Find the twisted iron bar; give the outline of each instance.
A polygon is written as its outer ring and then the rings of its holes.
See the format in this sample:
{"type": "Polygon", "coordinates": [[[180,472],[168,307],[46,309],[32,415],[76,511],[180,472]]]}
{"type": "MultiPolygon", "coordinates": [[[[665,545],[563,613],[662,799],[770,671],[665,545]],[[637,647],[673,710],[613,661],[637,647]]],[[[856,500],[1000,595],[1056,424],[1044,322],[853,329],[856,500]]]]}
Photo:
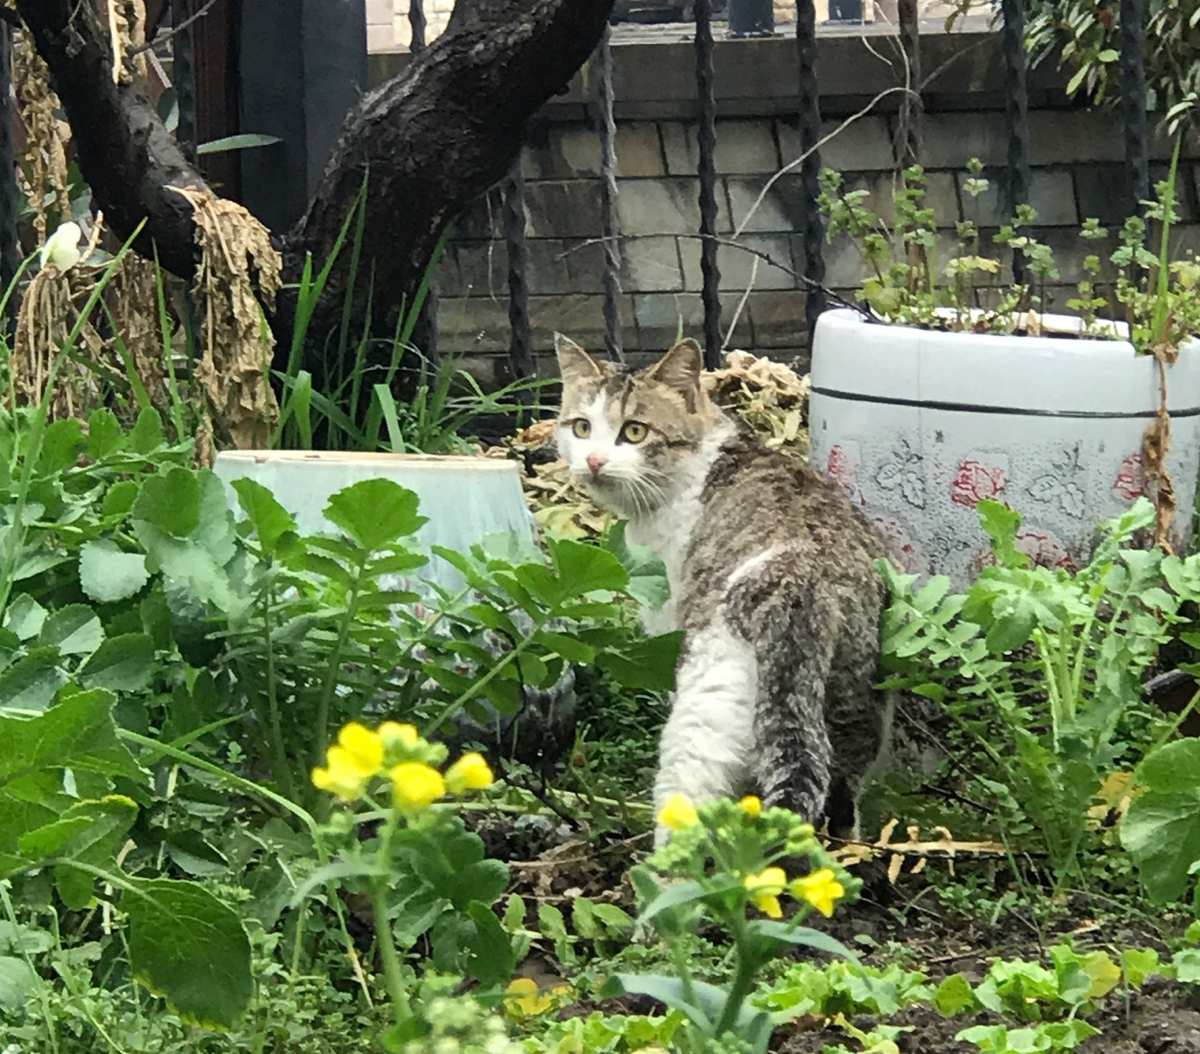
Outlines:
{"type": "Polygon", "coordinates": [[[416,54],[425,49],[427,42],[427,21],[424,11],[423,0],[410,0],[409,11],[409,19],[411,30],[411,51],[416,54]]]}
{"type": "Polygon", "coordinates": [[[612,55],[611,50],[611,29],[606,27],[597,52],[598,70],[596,108],[601,152],[601,187],[605,264],[603,276],[604,297],[603,312],[605,327],[605,346],[610,359],[620,362],[624,361],[622,333],[619,314],[621,290],[620,277],[622,251],[620,238],[621,232],[617,203],[618,191],[612,55]]]}
{"type": "Polygon", "coordinates": [[[1120,37],[1121,111],[1125,143],[1125,156],[1131,184],[1132,200],[1129,204],[1129,216],[1140,213],[1142,202],[1150,197],[1144,55],[1145,47],[1144,0],[1121,0],[1119,12],[1120,22],[1120,37]]]}
{"type": "MultiPolygon", "coordinates": [[[[533,356],[529,313],[528,256],[525,227],[525,185],[520,156],[512,168],[503,192],[502,223],[508,258],[508,274],[510,335],[510,366],[512,375],[516,380],[533,376],[536,368],[533,356]]],[[[529,396],[527,391],[517,397],[529,396]]]]}
{"type": "Polygon", "coordinates": [[[823,223],[819,208],[821,159],[818,144],[820,139],[821,121],[816,65],[816,25],[814,0],[797,0],[796,38],[798,67],[800,145],[805,158],[801,166],[803,233],[803,244],[805,256],[805,273],[809,282],[806,303],[806,320],[810,348],[818,319],[826,308],[826,300],[823,289],[825,266],[823,254],[823,223]]]}
{"type": "Polygon", "coordinates": [[[715,238],[717,223],[715,152],[716,141],[714,48],[711,22],[712,0],[696,0],[694,7],[695,27],[694,41],[699,110],[698,140],[699,156],[698,164],[701,249],[702,297],[704,317],[704,359],[707,368],[714,369],[720,366],[722,340],[719,290],[720,279],[715,238]]]}
{"type": "MultiPolygon", "coordinates": [[[[414,344],[429,362],[436,362],[440,356],[438,341],[438,305],[439,295],[436,273],[431,273],[428,280],[426,297],[414,328],[414,344]]],[[[427,21],[424,11],[424,0],[409,0],[409,19],[411,30],[411,50],[414,55],[424,51],[427,45],[427,21]]]]}
{"type": "Polygon", "coordinates": [[[919,164],[922,153],[922,136],[923,102],[920,94],[922,85],[918,0],[898,0],[897,12],[900,42],[906,69],[906,85],[909,89],[902,98],[899,119],[899,136],[900,156],[904,166],[919,164]]]}
{"type": "MultiPolygon", "coordinates": [[[[1030,182],[1027,74],[1027,55],[1025,43],[1025,0],[1001,0],[1002,24],[1002,50],[1006,73],[1006,120],[1008,140],[1007,149],[1007,202],[1011,214],[1020,205],[1030,201],[1030,182]]],[[[1012,264],[1014,280],[1018,285],[1025,281],[1024,256],[1019,252],[1013,252],[1012,264]]]]}
{"type": "MultiPolygon", "coordinates": [[[[8,289],[20,266],[18,235],[18,190],[16,180],[16,165],[12,132],[13,111],[11,107],[12,89],[12,29],[7,25],[0,25],[0,287],[8,289]]],[[[15,318],[15,298],[10,298],[8,312],[15,318]]]]}

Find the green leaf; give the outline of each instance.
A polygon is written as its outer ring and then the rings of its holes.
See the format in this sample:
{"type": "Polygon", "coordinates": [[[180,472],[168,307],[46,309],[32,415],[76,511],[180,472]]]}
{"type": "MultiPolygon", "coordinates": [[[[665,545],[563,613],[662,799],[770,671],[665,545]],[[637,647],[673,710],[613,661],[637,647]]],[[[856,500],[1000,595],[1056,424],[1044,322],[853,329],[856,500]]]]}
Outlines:
{"type": "Polygon", "coordinates": [[[945,1017],[950,1017],[976,1005],[975,997],[970,983],[963,974],[958,973],[948,976],[940,983],[933,996],[933,1005],[945,1017]]]}
{"type": "MultiPolygon", "coordinates": [[[[138,814],[137,804],[125,796],[111,795],[98,800],[80,802],[65,811],[57,821],[28,832],[18,840],[18,849],[22,855],[34,861],[58,857],[98,867],[111,866],[117,852],[138,814]]],[[[74,911],[86,908],[91,899],[94,876],[90,873],[65,865],[55,867],[55,882],[64,903],[74,911]]]]}
{"type": "Polygon", "coordinates": [[[1119,58],[1119,53],[1116,49],[1108,48],[1100,51],[1096,57],[1099,62],[1107,64],[1117,62],[1119,58]]]}
{"type": "Polygon", "coordinates": [[[140,492],[140,485],[132,480],[122,480],[113,484],[105,495],[102,505],[102,511],[105,517],[123,517],[130,512],[140,492]]]}
{"type": "Polygon", "coordinates": [[[112,716],[114,698],[110,693],[98,690],[73,694],[38,717],[27,719],[0,716],[0,740],[6,747],[0,754],[0,786],[19,776],[44,769],[70,769],[110,776],[125,776],[139,783],[143,782],[142,771],[118,738],[112,716]]]}
{"type": "Polygon", "coordinates": [[[0,1009],[15,1012],[21,1012],[38,985],[38,978],[32,969],[24,959],[11,956],[0,956],[0,1009]]]}
{"type": "Polygon", "coordinates": [[[72,604],[55,611],[45,622],[38,641],[40,646],[55,648],[60,654],[69,655],[89,654],[99,647],[104,638],[104,631],[99,619],[91,608],[82,604],[72,604]]]}
{"type": "Polygon", "coordinates": [[[477,900],[468,904],[467,913],[475,925],[475,935],[466,942],[470,955],[468,967],[471,974],[485,986],[498,985],[510,979],[516,964],[508,934],[491,908],[477,900]]]}
{"type": "Polygon", "coordinates": [[[1150,897],[1161,902],[1171,901],[1182,895],[1189,881],[1189,869],[1200,857],[1200,740],[1189,739],[1167,744],[1146,756],[1135,775],[1146,791],[1135,797],[1121,823],[1120,834],[1122,843],[1133,859],[1150,897]]]}
{"type": "Polygon", "coordinates": [[[276,136],[259,133],[241,133],[220,138],[202,143],[196,147],[196,155],[205,156],[230,151],[237,151],[274,145],[284,141],[276,136]]]}
{"type": "Polygon", "coordinates": [[[134,527],[136,535],[147,551],[147,566],[152,570],[160,570],[164,576],[189,593],[202,603],[211,603],[226,612],[234,605],[234,596],[225,566],[234,555],[234,542],[231,535],[227,548],[219,537],[216,548],[189,540],[176,539],[147,521],[135,520],[134,527]]]}
{"type": "Polygon", "coordinates": [[[419,499],[415,493],[389,480],[379,478],[362,481],[345,488],[332,496],[323,511],[327,519],[339,527],[364,550],[377,550],[415,533],[427,520],[418,514],[419,499]]]}
{"type": "Polygon", "coordinates": [[[753,936],[772,941],[810,948],[847,959],[858,960],[857,954],[835,938],[821,931],[806,927],[762,919],[753,921],[746,929],[753,936]]]}
{"type": "Polygon", "coordinates": [[[542,631],[535,638],[535,642],[547,651],[558,655],[568,662],[583,664],[591,663],[595,656],[594,649],[576,638],[557,633],[542,631]]]}
{"type": "Polygon", "coordinates": [[[1121,967],[1127,985],[1135,989],[1139,989],[1149,977],[1160,975],[1162,971],[1159,955],[1155,949],[1126,949],[1121,952],[1121,967]]]}
{"type": "Polygon", "coordinates": [[[199,525],[200,515],[201,490],[198,474],[176,465],[165,473],[149,477],[144,482],[133,508],[133,517],[153,525],[171,536],[182,539],[192,534],[199,525]]]}
{"type": "Polygon", "coordinates": [[[626,522],[620,521],[613,526],[608,535],[607,546],[617,557],[629,573],[629,582],[625,590],[631,598],[651,610],[659,610],[670,598],[670,588],[665,565],[655,550],[628,542],[626,536],[626,522]]]}
{"type": "Polygon", "coordinates": [[[614,554],[596,545],[565,539],[550,539],[548,543],[560,590],[565,598],[577,597],[599,590],[618,592],[624,590],[629,584],[629,573],[614,554]]]}
{"type": "Polygon", "coordinates": [[[274,497],[268,489],[255,481],[247,478],[234,480],[232,485],[241,506],[252,526],[256,536],[267,553],[272,553],[280,539],[286,532],[295,531],[297,527],[295,519],[274,497]]]}
{"type": "Polygon", "coordinates": [[[597,655],[596,664],[608,673],[619,683],[628,688],[664,692],[673,690],[675,681],[675,671],[682,642],[682,633],[672,633],[636,641],[619,651],[603,650],[597,655]]]}
{"type": "Polygon", "coordinates": [[[190,882],[155,879],[133,881],[134,888],[123,895],[121,903],[130,920],[129,951],[135,977],[153,993],[163,996],[183,1019],[207,1027],[230,1028],[247,1008],[252,994],[250,942],[238,916],[202,887],[190,882]]]}
{"type": "Polygon", "coordinates": [[[129,435],[129,445],[134,452],[143,455],[153,453],[163,446],[165,442],[160,414],[152,407],[144,407],[140,413],[133,429],[129,435]]]}
{"type": "Polygon", "coordinates": [[[140,554],[123,552],[112,542],[106,539],[87,542],[80,550],[79,566],[80,584],[85,594],[96,603],[115,603],[136,595],[149,580],[145,557],[140,554]]]}
{"type": "Polygon", "coordinates": [[[45,710],[68,678],[58,666],[58,655],[53,649],[40,649],[15,662],[0,673],[0,707],[29,710],[45,710]]]}
{"type": "Polygon", "coordinates": [[[79,677],[91,686],[118,691],[136,691],[148,686],[154,673],[154,645],[150,637],[143,633],[130,633],[112,638],[102,644],[99,648],[80,669],[79,677]]]}
{"type": "Polygon", "coordinates": [[[642,975],[616,974],[611,977],[601,989],[600,996],[608,998],[631,994],[645,995],[681,1012],[705,1035],[711,1035],[725,1003],[726,993],[714,985],[695,981],[691,982],[691,989],[696,999],[695,1005],[688,999],[683,981],[675,977],[659,975],[642,975]]]}
{"type": "Polygon", "coordinates": [[[675,883],[663,890],[640,912],[639,921],[648,922],[667,911],[703,900],[710,896],[721,894],[740,887],[740,883],[732,877],[720,882],[702,883],[692,880],[675,883]]]}
{"type": "Polygon", "coordinates": [[[124,438],[118,420],[112,412],[104,407],[93,411],[89,419],[87,447],[88,456],[95,461],[100,461],[119,450],[124,438]]]}
{"type": "Polygon", "coordinates": [[[29,640],[39,634],[47,616],[47,610],[30,595],[22,593],[13,599],[5,613],[3,624],[5,628],[15,634],[20,641],[29,640]]]}
{"type": "Polygon", "coordinates": [[[1021,523],[1021,515],[1006,505],[991,499],[984,499],[977,504],[977,511],[981,526],[991,539],[993,551],[1001,567],[1016,568],[1023,568],[1030,566],[1030,558],[1015,547],[1016,535],[1021,523]]]}
{"type": "Polygon", "coordinates": [[[38,473],[44,476],[56,475],[75,465],[84,444],[82,424],[77,418],[66,418],[54,422],[47,427],[44,433],[42,447],[37,466],[38,473]]]}

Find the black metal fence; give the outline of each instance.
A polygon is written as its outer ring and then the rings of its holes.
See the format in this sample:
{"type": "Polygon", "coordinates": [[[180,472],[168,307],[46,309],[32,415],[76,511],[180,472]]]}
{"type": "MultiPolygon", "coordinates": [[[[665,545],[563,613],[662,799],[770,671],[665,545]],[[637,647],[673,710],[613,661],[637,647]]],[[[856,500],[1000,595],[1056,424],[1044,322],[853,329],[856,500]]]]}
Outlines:
{"type": "MultiPolygon", "coordinates": [[[[718,366],[723,349],[719,288],[722,241],[717,232],[715,147],[718,134],[714,86],[721,72],[714,60],[714,0],[698,0],[678,7],[690,10],[694,25],[698,146],[698,164],[704,352],[707,367],[718,366]]],[[[819,198],[821,118],[815,0],[798,0],[795,25],[802,187],[802,237],[805,263],[806,319],[810,342],[818,318],[828,305],[823,254],[824,234],[819,198]]],[[[623,359],[617,306],[621,285],[621,235],[615,202],[617,192],[612,80],[611,35],[609,31],[598,48],[594,125],[601,144],[604,230],[605,344],[610,357],[623,359]]],[[[1004,184],[1009,209],[1030,202],[1030,140],[1027,87],[1028,55],[1025,40],[1025,0],[999,0],[998,17],[1006,80],[1007,168],[1004,184]]],[[[1146,94],[1144,68],[1143,0],[1121,0],[1121,115],[1132,197],[1126,204],[1127,214],[1136,213],[1149,194],[1146,94]]],[[[518,172],[505,188],[504,232],[508,245],[510,313],[512,324],[510,367],[515,377],[528,376],[534,368],[525,273],[523,185],[518,172]]],[[[900,134],[896,145],[898,166],[921,162],[922,81],[918,0],[898,0],[896,21],[908,88],[901,106],[900,134]]],[[[771,0],[728,0],[729,36],[752,36],[776,33],[771,0]]],[[[831,20],[861,17],[861,3],[830,8],[831,20]]],[[[1017,252],[1011,261],[1015,280],[1022,280],[1023,261],[1017,252]]],[[[635,13],[653,4],[617,4],[635,13]]],[[[424,0],[411,0],[414,11],[420,12],[424,0]]]]}

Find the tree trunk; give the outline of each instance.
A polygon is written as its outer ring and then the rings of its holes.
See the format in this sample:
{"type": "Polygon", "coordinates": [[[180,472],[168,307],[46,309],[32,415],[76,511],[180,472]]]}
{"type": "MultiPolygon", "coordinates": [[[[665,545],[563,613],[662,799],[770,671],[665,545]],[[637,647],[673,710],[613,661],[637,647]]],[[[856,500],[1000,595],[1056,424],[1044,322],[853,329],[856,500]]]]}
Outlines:
{"type": "Polygon", "coordinates": [[[144,218],[147,222],[135,248],[151,258],[156,246],[162,266],[183,277],[191,277],[195,264],[195,238],[189,203],[168,186],[204,186],[204,180],[189,163],[136,82],[114,83],[112,50],[107,23],[91,0],[17,0],[17,8],[52,76],[52,82],[66,110],[80,168],[110,226],[122,237],[127,237],[144,218]]]}
{"type": "MultiPolygon", "coordinates": [[[[385,333],[400,304],[411,299],[443,230],[469,203],[505,176],[519,152],[528,118],[553,95],[562,91],[598,44],[614,0],[459,0],[446,32],[393,80],[369,93],[348,116],[305,217],[282,238],[285,282],[297,282],[308,252],[319,264],[327,258],[367,175],[368,189],[362,273],[374,272],[376,331],[385,333]]],[[[135,84],[113,83],[113,59],[107,24],[97,0],[16,0],[16,5],[46,62],[73,128],[80,169],[114,230],[125,236],[145,217],[148,225],[137,247],[147,255],[156,247],[163,266],[188,279],[195,268],[194,230],[185,200],[165,188],[169,185],[205,185],[135,84]]],[[[316,346],[340,315],[347,284],[349,253],[344,253],[333,273],[309,334],[316,346]]],[[[283,347],[289,342],[294,302],[284,296],[273,325],[283,347]]],[[[366,284],[356,292],[356,317],[362,319],[366,309],[366,284]]]]}

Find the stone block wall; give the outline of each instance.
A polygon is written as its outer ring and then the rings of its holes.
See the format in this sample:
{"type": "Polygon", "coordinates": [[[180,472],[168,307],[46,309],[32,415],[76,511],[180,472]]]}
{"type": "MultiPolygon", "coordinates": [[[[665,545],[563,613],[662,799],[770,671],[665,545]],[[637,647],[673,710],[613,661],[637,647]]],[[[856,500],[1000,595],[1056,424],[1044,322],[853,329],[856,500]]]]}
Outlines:
{"type": "MultiPolygon", "coordinates": [[[[722,326],[730,345],[806,365],[805,292],[795,276],[805,272],[800,177],[793,172],[771,178],[799,155],[793,43],[777,40],[718,42],[718,232],[749,250],[720,246],[722,326]]],[[[698,335],[702,325],[696,132],[690,45],[617,44],[615,51],[618,134],[619,213],[623,235],[620,314],[625,345],[635,361],[666,348],[679,329],[698,335]]],[[[533,124],[524,153],[531,320],[537,353],[548,356],[556,329],[595,349],[603,344],[600,156],[583,84],[577,83],[533,124]]],[[[940,230],[942,260],[952,246],[956,221],[969,217],[984,227],[985,250],[1001,221],[1006,141],[1000,57],[995,38],[981,34],[923,37],[927,70],[949,63],[929,87],[923,133],[929,197],[940,230]],[[964,192],[965,165],[972,156],[983,160],[993,188],[975,200],[964,192]]],[[[1107,248],[1077,238],[1080,221],[1089,216],[1119,224],[1127,194],[1118,118],[1069,106],[1055,71],[1042,67],[1031,76],[1032,203],[1039,213],[1037,235],[1056,250],[1062,278],[1046,293],[1054,305],[1073,295],[1084,256],[1107,248]]],[[[821,38],[819,57],[825,132],[832,133],[854,118],[822,148],[822,161],[845,173],[847,187],[869,189],[871,205],[888,220],[896,171],[894,147],[898,119],[885,103],[860,116],[872,98],[890,85],[889,72],[872,53],[888,44],[848,34],[821,38]]],[[[459,221],[438,271],[440,340],[444,351],[463,355],[484,376],[504,378],[509,337],[505,244],[501,237],[499,193],[493,191],[459,221]]],[[[856,248],[840,238],[825,246],[826,285],[850,293],[865,276],[856,248]]],[[[1194,143],[1181,177],[1179,245],[1200,244],[1194,143]]],[[[1156,141],[1154,176],[1162,178],[1170,147],[1156,141]]]]}

